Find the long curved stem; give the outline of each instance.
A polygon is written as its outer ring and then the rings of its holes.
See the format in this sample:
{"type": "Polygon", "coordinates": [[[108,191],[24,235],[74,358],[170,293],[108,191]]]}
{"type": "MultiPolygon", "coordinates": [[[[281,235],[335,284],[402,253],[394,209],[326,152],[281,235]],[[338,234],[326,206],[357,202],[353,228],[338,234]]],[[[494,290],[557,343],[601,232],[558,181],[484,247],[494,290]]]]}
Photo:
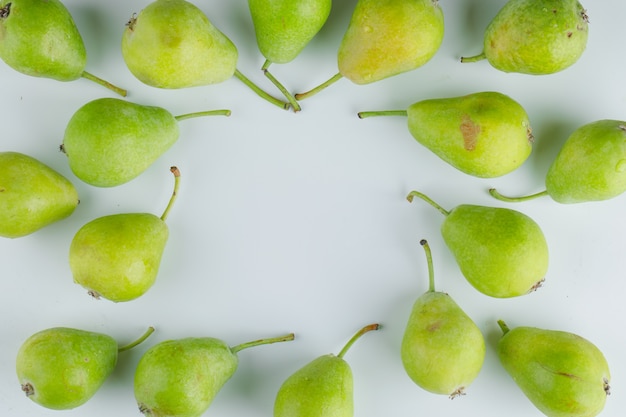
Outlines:
{"type": "Polygon", "coordinates": [[[540,197],[548,195],[547,189],[543,191],[537,193],[525,196],[517,197],[513,197],[505,196],[499,193],[495,188],[490,188],[489,192],[491,196],[499,200],[507,202],[521,202],[531,200],[540,197]]]}
{"type": "Polygon", "coordinates": [[[384,111],[366,111],[358,112],[357,115],[360,119],[369,118],[367,117],[386,116],[407,116],[407,111],[405,110],[386,110],[384,111]]]}
{"type": "Polygon", "coordinates": [[[272,96],[263,90],[244,75],[236,68],[234,76],[240,80],[262,98],[275,105],[285,110],[289,108],[289,103],[280,100],[272,96]]]}
{"type": "Polygon", "coordinates": [[[502,320],[498,320],[497,322],[499,326],[503,333],[503,335],[508,333],[510,330],[510,329],[506,323],[502,320]]]}
{"type": "Polygon", "coordinates": [[[366,326],[360,329],[347,343],[339,353],[336,357],[342,358],[347,352],[354,343],[364,334],[370,331],[377,330],[383,327],[379,324],[375,323],[366,326]]]}
{"type": "Polygon", "coordinates": [[[198,117],[211,116],[219,115],[226,116],[231,116],[231,110],[225,109],[218,110],[213,110],[197,112],[190,113],[174,116],[177,121],[198,117]]]}
{"type": "Polygon", "coordinates": [[[173,166],[169,169],[173,174],[175,179],[173,192],[171,197],[166,208],[160,218],[163,221],[165,221],[177,197],[180,181],[180,172],[178,168],[173,166]]]}
{"type": "Polygon", "coordinates": [[[425,201],[435,208],[439,211],[446,216],[450,214],[451,213],[447,210],[446,210],[441,206],[424,194],[420,192],[416,191],[411,191],[406,198],[409,202],[413,202],[414,197],[418,197],[425,201]]]}
{"type": "Polygon", "coordinates": [[[129,350],[133,348],[138,345],[144,341],[155,331],[154,327],[150,326],[142,336],[136,340],[126,345],[122,346],[118,348],[118,352],[121,352],[129,350]]]}
{"type": "Polygon", "coordinates": [[[81,72],[81,77],[97,83],[107,88],[124,97],[128,96],[127,95],[127,90],[121,88],[116,86],[111,83],[100,78],[86,71],[81,72]]]}
{"type": "Polygon", "coordinates": [[[290,341],[294,340],[295,336],[294,332],[286,335],[272,338],[266,338],[244,343],[231,347],[231,352],[236,353],[244,349],[261,345],[270,344],[279,342],[290,341]]]}
{"type": "Polygon", "coordinates": [[[301,111],[301,107],[292,93],[288,91],[286,87],[277,79],[274,76],[268,69],[272,61],[266,60],[261,68],[264,74],[281,92],[289,102],[294,112],[298,112],[301,111]]]}
{"type": "Polygon", "coordinates": [[[298,100],[302,100],[310,97],[314,95],[323,90],[329,86],[333,84],[343,77],[342,73],[338,73],[326,81],[310,90],[306,92],[302,93],[298,93],[293,96],[298,100]]]}
{"type": "Polygon", "coordinates": [[[466,57],[461,57],[460,61],[463,63],[477,62],[482,60],[486,59],[486,56],[484,52],[481,52],[483,53],[474,56],[466,57]]]}
{"type": "Polygon", "coordinates": [[[426,257],[429,276],[429,287],[428,292],[435,292],[434,269],[432,257],[432,253],[429,245],[426,239],[422,239],[420,242],[425,252],[426,257]]]}

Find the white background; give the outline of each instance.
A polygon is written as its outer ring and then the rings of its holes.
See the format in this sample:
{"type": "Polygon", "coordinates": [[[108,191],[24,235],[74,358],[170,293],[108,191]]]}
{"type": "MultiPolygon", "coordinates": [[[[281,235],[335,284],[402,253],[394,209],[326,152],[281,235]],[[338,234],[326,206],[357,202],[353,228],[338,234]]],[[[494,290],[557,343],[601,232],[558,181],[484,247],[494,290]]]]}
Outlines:
{"type": "MultiPolygon", "coordinates": [[[[500,333],[495,320],[504,318],[510,326],[526,325],[570,331],[590,339],[605,353],[612,371],[612,391],[602,416],[617,416],[626,408],[623,316],[625,311],[624,247],[626,243],[625,196],[598,203],[562,205],[545,198],[511,206],[491,199],[486,190],[494,186],[511,195],[541,191],[548,166],[569,134],[583,124],[600,119],[626,119],[625,2],[586,1],[591,26],[587,50],[577,64],[558,74],[539,76],[501,73],[485,62],[461,64],[458,57],[481,52],[483,30],[505,0],[442,0],[446,31],[441,49],[429,63],[414,71],[362,87],[345,79],[302,103],[302,113],[284,112],[259,98],[235,78],[218,85],[171,91],[144,86],[129,73],[121,57],[120,40],[127,20],[149,2],[65,0],[87,44],[88,70],[129,90],[128,101],[165,107],[174,114],[218,108],[232,109],[232,116],[181,121],[181,139],[144,174],[123,186],[101,190],[81,182],[70,172],[65,155],[58,151],[68,119],[86,101],[115,94],[84,79],[66,83],[23,76],[1,63],[1,151],[18,151],[34,156],[69,178],[77,186],[82,202],[71,217],[22,239],[0,239],[0,416],[137,416],[132,389],[133,370],[142,353],[159,341],[190,336],[214,336],[233,344],[295,331],[296,341],[240,351],[240,367],[207,411],[206,416],[270,416],[276,391],[287,376],[318,355],[339,351],[352,334],[367,323],[380,322],[384,328],[364,336],[345,356],[354,371],[355,416],[541,416],[502,369],[494,351],[500,333]],[[524,105],[530,117],[536,141],[532,155],[519,170],[498,179],[478,179],[459,172],[430,153],[411,137],[402,118],[357,119],[358,110],[403,109],[417,100],[489,90],[505,93],[524,105]],[[533,217],[544,230],[551,254],[545,286],[532,295],[502,300],[481,295],[466,282],[438,233],[443,216],[420,200],[410,204],[404,198],[413,189],[421,190],[448,209],[463,203],[512,207],[533,217]],[[156,284],[142,298],[122,304],[93,300],[73,282],[68,265],[68,247],[76,230],[89,220],[106,214],[141,211],[161,214],[173,189],[169,166],[177,165],[183,174],[179,197],[167,220],[171,233],[156,284]],[[464,397],[453,400],[425,392],[411,382],[402,369],[398,348],[413,301],[428,288],[424,252],[417,242],[426,237],[432,246],[438,290],[446,290],[479,325],[489,343],[484,368],[464,397]],[[49,411],[28,400],[20,390],[14,370],[15,355],[22,342],[34,332],[57,325],[104,332],[127,344],[151,325],[157,328],[151,339],[120,356],[117,368],[90,402],[72,411],[49,411]]],[[[270,68],[294,92],[307,90],[337,72],[336,51],[357,0],[336,1],[327,25],[294,62],[270,68]]],[[[240,49],[239,70],[270,91],[275,91],[259,70],[262,64],[245,0],[195,2],[240,49]]]]}

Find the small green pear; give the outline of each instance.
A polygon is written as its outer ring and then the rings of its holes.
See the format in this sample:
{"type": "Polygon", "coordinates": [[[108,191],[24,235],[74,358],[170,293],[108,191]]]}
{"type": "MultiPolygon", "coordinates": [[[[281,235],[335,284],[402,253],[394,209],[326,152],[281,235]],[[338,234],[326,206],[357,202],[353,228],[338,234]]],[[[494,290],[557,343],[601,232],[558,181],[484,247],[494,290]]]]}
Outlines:
{"type": "Polygon", "coordinates": [[[482,293],[492,297],[501,298],[517,297],[535,291],[544,281],[548,266],[548,246],[544,235],[538,224],[528,216],[520,212],[505,208],[466,204],[459,205],[451,210],[446,210],[424,194],[413,190],[407,197],[410,203],[415,196],[423,199],[446,216],[441,226],[442,237],[455,258],[463,275],[472,286],[482,293]]]}
{"type": "Polygon", "coordinates": [[[483,52],[475,56],[462,58],[460,62],[473,62],[485,59],[496,69],[506,72],[513,72],[536,75],[552,74],[568,68],[578,60],[586,48],[588,33],[588,17],[584,8],[577,0],[509,0],[496,15],[487,27],[484,37],[483,52]]]}
{"type": "Polygon", "coordinates": [[[90,295],[97,299],[102,297],[115,302],[121,302],[133,300],[144,294],[155,283],[162,257],[169,235],[169,230],[165,221],[178,193],[180,174],[178,168],[172,166],[171,170],[175,178],[174,191],[168,205],[161,217],[148,213],[126,213],[103,216],[88,222],[78,230],[71,243],[69,251],[69,262],[74,281],[87,289],[90,295]]]}
{"type": "Polygon", "coordinates": [[[528,115],[523,107],[513,99],[499,92],[480,92],[458,97],[429,99],[414,103],[406,110],[372,111],[358,112],[359,118],[378,116],[407,116],[409,132],[417,141],[452,166],[470,175],[485,178],[498,177],[514,171],[526,161],[532,150],[533,136],[528,115]]]}
{"type": "Polygon", "coordinates": [[[569,137],[550,167],[545,180],[546,190],[523,197],[510,197],[502,195],[495,189],[490,189],[490,194],[499,200],[511,202],[517,202],[524,201],[547,195],[557,202],[567,204],[607,200],[623,194],[626,190],[626,122],[618,120],[599,120],[584,125],[576,129],[569,137]]]}
{"type": "Polygon", "coordinates": [[[75,408],[87,402],[98,390],[117,365],[118,353],[130,349],[143,341],[155,330],[151,326],[142,337],[128,345],[120,347],[112,337],[100,333],[64,327],[56,327],[40,331],[29,337],[21,346],[18,352],[16,362],[16,371],[23,392],[34,402],[49,409],[62,410],[75,408]]]}
{"type": "Polygon", "coordinates": [[[342,78],[346,78],[358,85],[367,84],[413,70],[426,64],[438,51],[444,37],[444,16],[437,0],[359,0],[356,5],[349,24],[338,50],[337,59],[339,72],[323,83],[307,92],[296,94],[296,99],[301,100],[316,94],[342,78]]]}
{"type": "Polygon", "coordinates": [[[433,262],[430,249],[426,240],[421,240],[421,244],[426,252],[429,275],[429,290],[418,298],[414,304],[406,326],[401,345],[401,357],[404,368],[410,378],[419,386],[432,393],[448,395],[451,399],[464,394],[467,388],[479,374],[485,358],[485,342],[481,331],[473,321],[447,293],[435,291],[433,262]]]}
{"type": "Polygon", "coordinates": [[[343,358],[354,342],[364,334],[370,331],[380,329],[380,324],[371,324],[362,328],[354,335],[337,355],[329,354],[318,357],[293,373],[286,379],[278,390],[274,405],[274,417],[323,417],[327,416],[342,417],[352,417],[354,413],[353,382],[353,376],[350,366],[343,358]]]}
{"type": "Polygon", "coordinates": [[[134,380],[134,392],[140,411],[147,416],[160,417],[197,417],[203,414],[226,382],[231,378],[238,368],[238,352],[244,349],[260,345],[293,340],[294,334],[284,336],[257,340],[231,347],[221,340],[209,337],[193,337],[161,342],[149,349],[141,358],[136,368],[134,380]]]}
{"type": "Polygon", "coordinates": [[[50,78],[61,81],[72,81],[82,77],[98,83],[123,96],[127,94],[125,90],[111,84],[85,71],[87,56],[83,40],[69,11],[59,0],[0,0],[0,58],[13,69],[30,76],[50,78]]]}
{"type": "Polygon", "coordinates": [[[77,191],[70,181],[54,170],[33,157],[17,152],[0,152],[0,236],[11,238],[26,236],[50,224],[61,220],[71,215],[79,203],[77,191]]]}
{"type": "Polygon", "coordinates": [[[144,105],[113,98],[100,98],[89,102],[78,109],[67,124],[61,149],[67,155],[70,168],[77,177],[88,184],[100,187],[111,187],[123,184],[137,177],[149,167],[179,139],[179,121],[194,117],[217,115],[230,115],[230,110],[216,110],[192,113],[176,116],[161,107],[144,105]]]}
{"type": "Polygon", "coordinates": [[[518,327],[511,329],[501,320],[497,322],[504,333],[498,344],[497,351],[501,364],[532,403],[544,414],[549,417],[593,417],[599,414],[605,406],[606,398],[610,393],[610,375],[608,363],[602,352],[592,343],[583,337],[569,332],[528,327],[518,327]]]}

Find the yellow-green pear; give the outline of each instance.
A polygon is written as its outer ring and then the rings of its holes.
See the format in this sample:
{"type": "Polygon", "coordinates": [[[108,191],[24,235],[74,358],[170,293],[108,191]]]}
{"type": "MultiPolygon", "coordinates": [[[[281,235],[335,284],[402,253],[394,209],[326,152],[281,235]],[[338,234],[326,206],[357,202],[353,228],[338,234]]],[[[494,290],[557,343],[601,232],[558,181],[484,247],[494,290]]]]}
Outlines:
{"type": "Polygon", "coordinates": [[[425,239],[421,243],[426,253],[429,273],[429,289],[415,301],[405,329],[401,345],[401,359],[407,375],[419,386],[432,393],[448,395],[451,399],[465,394],[467,388],[479,374],[485,358],[485,340],[480,330],[474,322],[446,292],[435,291],[433,262],[430,247],[425,239]]]}
{"type": "Polygon", "coordinates": [[[413,190],[407,197],[410,203],[416,197],[427,202],[445,216],[441,229],[442,237],[453,255],[463,275],[472,286],[482,293],[492,297],[505,298],[521,296],[537,290],[544,281],[548,266],[548,246],[544,235],[538,224],[530,217],[520,212],[511,209],[468,204],[459,205],[451,210],[446,210],[423,193],[413,190]]]}
{"type": "Polygon", "coordinates": [[[69,11],[60,0],[0,0],[0,58],[13,69],[30,76],[50,78],[60,81],[72,81],[82,77],[98,83],[125,97],[126,91],[103,80],[86,71],[87,55],[83,40],[69,11]]]}
{"type": "Polygon", "coordinates": [[[547,195],[557,202],[567,204],[607,200],[623,194],[626,190],[626,121],[606,119],[592,122],[579,127],[568,138],[548,170],[545,180],[546,190],[537,193],[521,197],[510,197],[502,195],[495,189],[490,189],[490,194],[501,201],[516,202],[524,201],[547,195]]]}
{"type": "Polygon", "coordinates": [[[296,94],[296,99],[301,100],[316,94],[342,78],[346,78],[358,85],[367,84],[413,70],[427,63],[439,49],[444,37],[444,16],[437,0],[359,0],[356,5],[349,24],[338,50],[337,59],[339,72],[323,83],[307,92],[296,94]]]}
{"type": "Polygon", "coordinates": [[[219,339],[208,337],[192,337],[161,342],[149,349],[141,358],[135,371],[134,382],[134,393],[139,409],[144,415],[152,417],[199,417],[207,410],[215,397],[236,371],[239,365],[238,354],[241,350],[260,345],[294,340],[294,333],[285,336],[257,340],[231,347],[219,339]]]}
{"type": "Polygon", "coordinates": [[[79,203],[77,190],[69,180],[48,166],[33,157],[17,152],[0,152],[0,236],[11,238],[26,236],[48,225],[61,220],[71,215],[79,203]]]}
{"type": "Polygon", "coordinates": [[[508,96],[498,92],[486,91],[457,97],[428,99],[416,102],[404,110],[368,111],[359,112],[358,117],[363,118],[378,116],[402,116],[407,118],[409,132],[418,142],[430,150],[446,162],[465,173],[478,177],[487,178],[502,176],[515,170],[525,162],[531,153],[533,140],[532,130],[527,112],[520,104],[508,96]]]}
{"type": "Polygon", "coordinates": [[[610,374],[608,362],[600,349],[587,339],[570,332],[521,326],[510,329],[503,320],[497,321],[503,332],[497,347],[497,353],[503,366],[530,401],[544,414],[549,417],[595,417],[604,409],[607,396],[610,392],[610,374]]]}
{"type": "Polygon", "coordinates": [[[475,56],[462,58],[461,62],[473,62],[485,59],[496,69],[506,72],[513,72],[536,75],[552,74],[563,70],[574,64],[581,56],[586,48],[588,35],[588,17],[584,8],[577,0],[509,0],[500,10],[486,28],[483,45],[483,52],[475,56]]]}

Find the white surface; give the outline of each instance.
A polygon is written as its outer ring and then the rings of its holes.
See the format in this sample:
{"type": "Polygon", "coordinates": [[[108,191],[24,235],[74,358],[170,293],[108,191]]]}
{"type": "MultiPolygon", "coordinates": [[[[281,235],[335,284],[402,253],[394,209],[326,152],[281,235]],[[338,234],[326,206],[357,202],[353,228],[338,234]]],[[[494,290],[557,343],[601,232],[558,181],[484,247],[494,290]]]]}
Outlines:
{"type": "MultiPolygon", "coordinates": [[[[86,80],[64,83],[24,76],[1,64],[2,149],[28,153],[53,167],[76,183],[82,202],[73,216],[25,238],[0,240],[1,273],[0,286],[0,416],[137,416],[132,389],[133,370],[143,351],[161,340],[190,336],[215,336],[233,344],[295,331],[296,341],[241,351],[239,369],[208,409],[206,416],[269,416],[278,387],[290,373],[321,354],[336,352],[361,326],[377,321],[385,327],[362,338],[347,355],[355,377],[355,417],[434,415],[447,416],[541,416],[498,364],[494,346],[499,334],[495,320],[502,318],[511,326],[526,325],[571,331],[590,339],[605,353],[612,370],[612,392],[602,416],[617,416],[625,409],[624,306],[625,196],[601,203],[564,206],[545,198],[512,206],[493,200],[486,192],[492,185],[512,195],[540,191],[547,168],[568,135],[581,124],[604,118],[625,119],[626,87],[623,76],[626,2],[587,2],[591,31],[586,52],[574,66],[558,74],[538,77],[498,72],[486,63],[460,64],[458,57],[480,53],[483,29],[505,0],[442,0],[447,32],[436,58],[418,70],[362,87],[343,80],[316,96],[302,102],[302,113],[284,112],[260,99],[235,78],[222,84],[176,91],[159,90],[140,84],[126,69],[118,46],[126,21],[149,2],[66,0],[84,37],[89,55],[88,70],[128,89],[130,101],[161,106],[176,114],[208,109],[230,108],[233,116],[181,121],[181,140],[140,177],[118,188],[100,189],[84,184],[69,171],[65,155],[57,151],[68,119],[84,102],[114,94],[86,80]],[[357,119],[360,110],[401,109],[420,99],[455,96],[486,90],[502,91],[521,103],[529,114],[537,142],[532,155],[520,169],[502,178],[483,180],[464,175],[439,160],[411,138],[402,118],[357,119]],[[493,299],[477,292],[464,280],[439,234],[441,215],[420,200],[409,205],[404,196],[413,189],[423,191],[448,209],[464,202],[514,208],[532,216],[544,229],[552,254],[545,286],[532,295],[506,300],[493,299]],[[93,218],[112,213],[142,211],[161,213],[173,188],[169,166],[177,165],[183,174],[180,195],[168,219],[171,232],[156,285],[141,299],[121,304],[93,300],[71,278],[67,259],[68,245],[78,228],[93,218]],[[428,238],[433,251],[438,289],[449,292],[481,328],[489,341],[484,369],[464,397],[453,400],[425,392],[407,379],[399,359],[399,345],[413,301],[427,289],[426,262],[418,240],[428,238]],[[142,345],[121,355],[117,369],[88,403],[72,411],[54,412],[26,400],[15,378],[14,359],[20,344],[35,331],[60,325],[104,332],[125,343],[136,337],[150,324],[157,332],[142,345]]],[[[336,51],[356,0],[337,1],[325,28],[293,63],[271,66],[274,73],[294,92],[306,90],[336,73],[336,51]]],[[[245,0],[195,2],[240,49],[239,69],[268,90],[275,91],[259,70],[263,60],[257,49],[245,0]]]]}

